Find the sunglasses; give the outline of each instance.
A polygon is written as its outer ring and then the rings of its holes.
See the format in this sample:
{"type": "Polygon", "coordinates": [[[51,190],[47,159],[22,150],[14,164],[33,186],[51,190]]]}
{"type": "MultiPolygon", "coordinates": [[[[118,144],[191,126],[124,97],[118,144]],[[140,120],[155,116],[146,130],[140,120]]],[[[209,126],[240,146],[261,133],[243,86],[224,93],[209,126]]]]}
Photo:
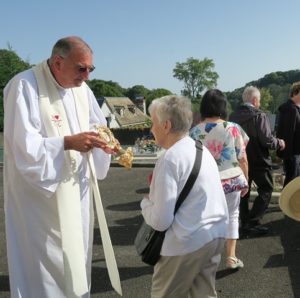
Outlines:
{"type": "Polygon", "coordinates": [[[94,71],[95,70],[95,66],[91,65],[93,66],[87,67],[77,66],[77,68],[78,72],[83,73],[87,72],[88,71],[90,73],[94,71]]]}
{"type": "MultiPolygon", "coordinates": [[[[88,67],[84,67],[79,65],[76,65],[76,67],[79,73],[86,73],[88,71],[90,73],[94,71],[95,70],[95,66],[93,65],[88,67]]],[[[62,59],[64,59],[66,58],[60,55],[58,56],[62,59]]]]}

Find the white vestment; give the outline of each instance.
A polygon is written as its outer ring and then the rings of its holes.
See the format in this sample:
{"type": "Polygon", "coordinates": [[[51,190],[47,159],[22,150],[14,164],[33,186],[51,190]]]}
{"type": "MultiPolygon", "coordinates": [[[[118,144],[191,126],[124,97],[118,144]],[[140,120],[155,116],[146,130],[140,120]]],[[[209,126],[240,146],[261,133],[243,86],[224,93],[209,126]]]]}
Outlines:
{"type": "MultiPolygon", "coordinates": [[[[64,142],[63,137],[47,137],[44,125],[40,117],[39,100],[36,80],[32,69],[19,74],[10,81],[4,91],[5,126],[4,133],[4,199],[8,260],[11,290],[12,297],[33,298],[56,298],[65,297],[63,281],[63,258],[61,246],[61,236],[57,206],[54,194],[59,184],[64,164],[64,142]]],[[[90,198],[90,172],[87,162],[87,154],[77,152],[76,157],[80,186],[81,208],[83,233],[84,247],[86,262],[87,278],[90,286],[91,265],[93,236],[93,207],[90,198]]],[[[72,90],[58,87],[66,112],[70,129],[72,134],[81,132],[77,116],[72,90]]],[[[106,121],[91,90],[85,86],[89,109],[89,121],[91,125],[95,123],[106,125],[106,121]]],[[[93,155],[98,179],[104,179],[110,166],[110,156],[99,149],[93,149],[93,155]]],[[[58,122],[62,120],[55,116],[52,120],[58,122]]]]}

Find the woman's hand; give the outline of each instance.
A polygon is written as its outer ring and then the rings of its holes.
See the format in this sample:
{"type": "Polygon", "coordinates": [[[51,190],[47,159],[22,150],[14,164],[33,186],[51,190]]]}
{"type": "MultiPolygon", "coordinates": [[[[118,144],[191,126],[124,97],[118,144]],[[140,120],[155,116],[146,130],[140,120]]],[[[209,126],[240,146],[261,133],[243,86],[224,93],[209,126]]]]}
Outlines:
{"type": "Polygon", "coordinates": [[[241,195],[240,193],[241,198],[242,198],[248,193],[249,189],[248,187],[246,188],[242,190],[241,191],[241,195]]]}

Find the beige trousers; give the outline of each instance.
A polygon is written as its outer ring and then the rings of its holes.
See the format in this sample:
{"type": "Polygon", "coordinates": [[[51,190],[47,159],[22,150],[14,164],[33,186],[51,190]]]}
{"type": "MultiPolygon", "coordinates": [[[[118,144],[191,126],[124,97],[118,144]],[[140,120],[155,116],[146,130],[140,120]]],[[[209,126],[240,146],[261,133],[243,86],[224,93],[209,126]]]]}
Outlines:
{"type": "Polygon", "coordinates": [[[163,255],[155,266],[152,281],[151,298],[200,298],[217,297],[215,289],[215,278],[217,269],[221,259],[221,253],[224,247],[225,239],[218,238],[210,242],[203,247],[196,251],[185,255],[168,257],[163,255]]]}

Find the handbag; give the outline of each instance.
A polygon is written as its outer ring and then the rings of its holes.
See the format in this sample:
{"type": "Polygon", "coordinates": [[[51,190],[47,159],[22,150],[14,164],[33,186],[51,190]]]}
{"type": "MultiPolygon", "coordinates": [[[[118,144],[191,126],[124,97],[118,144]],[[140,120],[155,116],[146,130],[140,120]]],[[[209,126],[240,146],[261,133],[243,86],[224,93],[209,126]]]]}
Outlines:
{"type": "Polygon", "coordinates": [[[246,188],[248,188],[248,182],[244,174],[240,174],[239,176],[227,179],[225,179],[221,180],[221,181],[223,188],[225,194],[231,193],[235,191],[240,191],[246,188]]]}
{"type": "MultiPolygon", "coordinates": [[[[160,258],[160,253],[161,249],[165,236],[166,231],[158,231],[154,229],[143,221],[143,222],[137,234],[134,242],[136,249],[137,253],[141,256],[141,260],[145,263],[153,266],[157,263],[160,258]]],[[[203,146],[200,141],[195,141],[196,149],[196,156],[193,168],[182,191],[181,192],[176,203],[174,211],[174,216],[177,211],[187,196],[193,186],[195,181],[197,177],[201,166],[203,146]]]]}

